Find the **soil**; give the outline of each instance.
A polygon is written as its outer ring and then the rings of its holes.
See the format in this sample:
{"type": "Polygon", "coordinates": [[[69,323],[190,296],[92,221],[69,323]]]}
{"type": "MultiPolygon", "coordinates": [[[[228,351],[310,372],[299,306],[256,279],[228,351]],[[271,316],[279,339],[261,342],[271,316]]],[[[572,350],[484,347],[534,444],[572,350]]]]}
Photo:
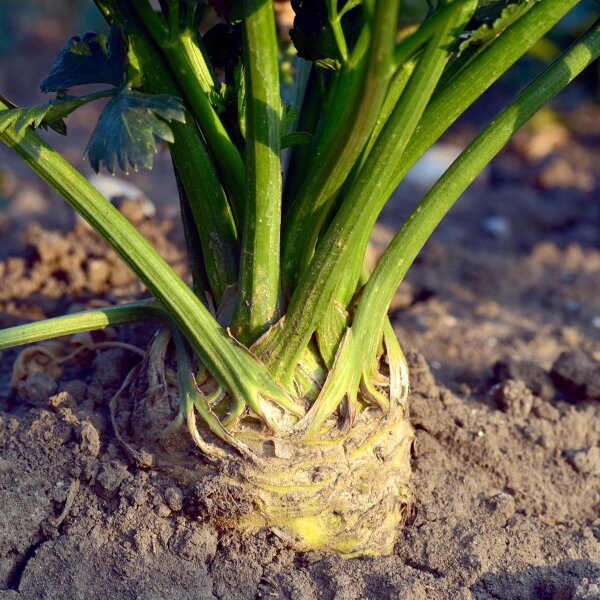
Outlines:
{"type": "MultiPolygon", "coordinates": [[[[537,122],[519,135],[465,195],[428,244],[394,301],[392,317],[412,371],[411,413],[417,432],[413,463],[414,497],[411,514],[390,557],[347,560],[315,553],[296,553],[268,530],[247,539],[215,527],[214,515],[225,509],[211,497],[210,482],[185,489],[166,474],[132,465],[111,430],[108,402],[139,357],[133,346],[144,350],[156,326],[149,323],[60,340],[29,359],[13,374],[20,348],[0,353],[0,600],[77,599],[250,599],[263,598],[361,600],[365,599],[600,600],[600,246],[600,109],[573,93],[565,99],[549,124],[537,122]],[[80,348],[71,360],[59,359],[80,348]]],[[[77,222],[1,148],[8,209],[0,213],[0,327],[141,296],[143,288],[84,224],[77,222]]],[[[160,177],[153,196],[160,218],[149,217],[139,202],[122,202],[122,209],[180,273],[187,274],[181,232],[176,220],[172,180],[160,177]]],[[[371,252],[375,258],[424,189],[418,177],[401,185],[375,232],[371,252]]],[[[450,133],[420,173],[436,170],[468,137],[477,117],[450,133]]],[[[142,189],[152,189],[152,179],[143,174],[136,181],[142,189]]]]}

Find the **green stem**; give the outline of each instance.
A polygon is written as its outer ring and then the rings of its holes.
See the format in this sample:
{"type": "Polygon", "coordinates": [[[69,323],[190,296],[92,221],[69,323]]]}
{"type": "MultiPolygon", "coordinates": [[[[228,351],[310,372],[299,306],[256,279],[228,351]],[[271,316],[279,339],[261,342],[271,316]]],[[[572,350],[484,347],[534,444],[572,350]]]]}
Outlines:
{"type": "MultiPolygon", "coordinates": [[[[129,266],[157,299],[181,329],[192,347],[220,384],[231,392],[232,397],[241,399],[250,405],[267,406],[265,399],[270,399],[295,415],[303,412],[248,350],[239,345],[220,326],[194,293],[128,220],[58,153],[30,129],[17,136],[12,125],[0,133],[0,140],[21,156],[26,163],[73,207],[129,266]]],[[[259,416],[268,422],[267,414],[261,409],[259,416]]],[[[0,109],[7,107],[1,102],[0,109]]]]}
{"type": "Polygon", "coordinates": [[[429,42],[414,71],[399,102],[382,131],[365,163],[327,231],[319,242],[315,256],[293,295],[284,322],[273,333],[262,352],[276,376],[287,382],[300,354],[332,303],[332,297],[336,290],[347,300],[352,296],[361,273],[364,253],[372,227],[386,199],[379,191],[386,185],[385,178],[389,157],[401,155],[416,128],[447,62],[452,42],[471,16],[476,6],[475,0],[467,0],[461,4],[461,10],[449,13],[447,22],[429,42]]]}
{"type": "Polygon", "coordinates": [[[154,299],[149,299],[122,305],[93,309],[31,323],[11,327],[0,331],[0,350],[16,346],[50,339],[82,332],[99,330],[110,327],[148,319],[153,317],[160,316],[160,309],[158,304],[154,299]]]}
{"type": "Polygon", "coordinates": [[[378,0],[375,5],[370,36],[370,46],[366,47],[368,39],[366,28],[360,35],[350,60],[338,76],[314,153],[314,158],[306,174],[305,181],[291,207],[284,224],[282,270],[284,287],[288,292],[292,292],[300,275],[311,259],[321,225],[338,192],[359,156],[372,131],[385,96],[390,78],[393,74],[392,57],[399,4],[399,0],[378,0]]]}
{"type": "MultiPolygon", "coordinates": [[[[239,249],[235,225],[228,202],[209,154],[194,122],[188,115],[185,123],[173,123],[171,127],[176,141],[169,146],[170,151],[183,185],[202,245],[202,253],[214,298],[219,302],[226,287],[237,282],[239,249]]],[[[157,95],[162,93],[179,96],[180,92],[158,50],[147,37],[135,12],[125,3],[120,0],[102,0],[103,12],[109,11],[109,20],[122,26],[128,37],[130,50],[137,58],[142,70],[144,90],[157,95]]],[[[191,262],[198,261],[200,257],[192,257],[191,262]]]]}
{"type": "Polygon", "coordinates": [[[239,300],[236,310],[234,332],[245,343],[252,342],[266,330],[279,317],[280,303],[280,258],[279,254],[282,195],[282,181],[280,151],[280,140],[281,102],[279,84],[278,54],[273,3],[269,0],[243,0],[244,16],[242,25],[246,88],[246,196],[239,285],[239,300]]]}
{"type": "Polygon", "coordinates": [[[173,128],[175,143],[170,146],[170,151],[182,182],[200,239],[202,247],[202,252],[211,289],[217,303],[221,300],[226,288],[236,283],[238,274],[238,266],[239,246],[232,213],[209,156],[195,126],[191,122],[189,127],[182,123],[173,128]],[[202,178],[197,174],[202,172],[202,178]]]}
{"type": "MultiPolygon", "coordinates": [[[[565,87],[600,55],[600,20],[582,39],[551,65],[514,100],[497,117],[469,146],[451,166],[419,204],[383,254],[365,287],[351,328],[352,336],[344,350],[346,360],[354,365],[360,373],[367,369],[374,358],[387,316],[387,310],[395,292],[418,253],[447,212],[480,172],[498,153],[515,133],[542,107],[565,87]]],[[[303,420],[305,433],[309,436],[314,435],[342,399],[338,389],[343,389],[345,393],[353,393],[336,381],[343,379],[344,372],[331,374],[330,393],[322,394],[303,420]]]]}
{"type": "MultiPolygon", "coordinates": [[[[219,174],[228,193],[237,224],[242,222],[245,184],[244,164],[241,154],[233,142],[210,101],[208,95],[212,80],[208,66],[200,48],[196,45],[193,32],[185,31],[180,34],[174,43],[165,43],[163,36],[154,37],[156,43],[162,46],[162,50],[170,66],[171,70],[184,98],[201,129],[213,157],[219,168],[219,174]]],[[[157,35],[156,28],[153,23],[157,17],[147,0],[134,0],[133,5],[152,36],[157,35]]],[[[116,0],[120,11],[126,12],[125,0],[116,0]]]]}
{"type": "Polygon", "coordinates": [[[338,7],[337,9],[338,0],[329,0],[326,2],[327,6],[328,16],[330,23],[342,62],[342,63],[346,63],[348,59],[348,49],[346,40],[341,23],[341,18],[338,13],[338,7]]]}
{"type": "Polygon", "coordinates": [[[203,258],[202,244],[196,227],[192,210],[180,176],[173,160],[173,165],[179,199],[183,230],[187,253],[188,258],[192,275],[193,289],[202,302],[206,304],[208,300],[206,295],[210,289],[210,285],[203,258]]]}

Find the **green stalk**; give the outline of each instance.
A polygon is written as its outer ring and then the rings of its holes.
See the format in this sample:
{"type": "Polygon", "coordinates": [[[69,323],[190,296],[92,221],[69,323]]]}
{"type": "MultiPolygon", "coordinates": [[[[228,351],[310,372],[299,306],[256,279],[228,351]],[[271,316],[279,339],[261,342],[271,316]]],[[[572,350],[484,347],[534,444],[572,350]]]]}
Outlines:
{"type": "Polygon", "coordinates": [[[202,245],[195,223],[193,213],[181,179],[173,160],[173,165],[179,199],[181,216],[185,242],[188,259],[192,276],[192,286],[196,294],[204,304],[208,302],[207,294],[210,289],[210,285],[203,258],[202,245]]]}
{"type": "Polygon", "coordinates": [[[339,74],[316,147],[313,161],[306,174],[305,181],[293,203],[284,223],[282,269],[284,288],[289,292],[293,291],[299,276],[311,259],[320,227],[331,205],[367,141],[375,123],[385,96],[389,81],[393,73],[392,56],[397,23],[399,0],[376,0],[370,35],[370,45],[367,53],[365,46],[367,40],[366,29],[361,33],[351,58],[344,69],[339,74]]]}
{"type": "MultiPolygon", "coordinates": [[[[317,68],[310,62],[300,58],[298,62],[296,78],[296,84],[304,82],[302,93],[297,93],[295,105],[300,111],[293,131],[308,132],[314,135],[322,110],[322,106],[317,78],[317,68]]],[[[303,182],[306,172],[306,165],[310,163],[312,143],[294,146],[288,150],[284,171],[283,204],[283,218],[285,218],[292,199],[303,182]]]]}
{"type": "Polygon", "coordinates": [[[242,22],[243,44],[246,86],[246,194],[239,287],[239,297],[234,322],[234,330],[239,339],[246,343],[254,341],[279,317],[280,303],[280,259],[279,255],[282,195],[282,182],[280,148],[281,103],[279,81],[278,53],[273,2],[269,0],[243,0],[244,17],[242,22]]]}
{"type": "MultiPolygon", "coordinates": [[[[300,415],[304,412],[273,379],[267,370],[244,348],[238,344],[220,326],[194,293],[128,220],[58,153],[31,130],[27,130],[21,135],[15,135],[14,126],[10,126],[0,134],[0,140],[19,154],[28,165],[72,206],[132,269],[178,325],[194,350],[222,386],[229,390],[233,398],[257,408],[256,413],[266,422],[270,422],[267,412],[271,408],[267,398],[294,414],[300,415]]],[[[7,107],[1,102],[0,110],[7,107]]]]}
{"type": "MultiPolygon", "coordinates": [[[[291,299],[285,320],[269,339],[263,352],[276,377],[288,382],[300,354],[332,303],[333,294],[338,290],[347,302],[355,290],[361,271],[366,244],[375,221],[386,199],[379,191],[386,185],[385,178],[389,157],[401,155],[416,128],[447,62],[452,41],[457,37],[456,29],[461,31],[475,9],[477,0],[467,0],[462,3],[459,12],[449,13],[445,27],[441,28],[428,44],[413,73],[400,100],[382,131],[365,163],[327,231],[319,242],[314,258],[291,299]]],[[[330,337],[326,348],[319,344],[325,351],[325,361],[330,362],[332,346],[330,337]]]]}
{"type": "Polygon", "coordinates": [[[160,316],[160,309],[158,303],[152,299],[148,299],[122,305],[92,309],[71,314],[16,326],[0,331],[0,350],[20,345],[37,342],[81,332],[100,330],[108,327],[146,320],[150,318],[160,316]]]}
{"type": "MultiPolygon", "coordinates": [[[[328,308],[322,320],[318,325],[316,334],[320,352],[327,366],[331,367],[347,324],[346,308],[356,290],[355,281],[356,275],[342,278],[339,282],[335,295],[335,300],[328,308]]],[[[360,158],[354,166],[351,173],[345,182],[332,213],[337,214],[342,201],[347,196],[381,132],[397,104],[415,68],[415,61],[410,61],[401,66],[392,79],[384,103],[369,140],[360,158]]],[[[358,273],[363,262],[363,256],[357,252],[352,254],[347,265],[348,274],[358,273]]],[[[330,223],[324,226],[329,227],[330,223]]]]}
{"type": "Polygon", "coordinates": [[[425,152],[454,122],[476,100],[503,74],[577,4],[581,0],[539,0],[532,8],[491,43],[462,70],[459,78],[453,80],[446,86],[436,92],[422,119],[422,123],[419,127],[402,157],[398,161],[391,157],[387,174],[388,184],[381,193],[387,197],[391,195],[411,168],[425,152]]]}
{"type": "MultiPolygon", "coordinates": [[[[209,99],[207,87],[212,80],[207,63],[200,49],[196,44],[194,38],[195,32],[188,31],[180,32],[175,41],[165,39],[156,25],[156,20],[160,18],[154,11],[147,0],[134,0],[133,5],[155,41],[161,48],[184,98],[201,129],[215,162],[218,166],[220,176],[228,193],[237,223],[241,223],[243,212],[243,204],[245,185],[244,164],[241,154],[233,142],[209,99]]],[[[118,10],[124,13],[126,0],[116,0],[118,10]]]]}
{"type": "Polygon", "coordinates": [[[192,213],[194,222],[200,238],[207,276],[210,282],[210,288],[217,303],[221,300],[226,288],[237,283],[239,247],[232,213],[209,156],[192,120],[188,123],[172,127],[176,143],[170,145],[171,155],[176,166],[192,213]],[[197,176],[202,172],[202,177],[197,176]]]}
{"type": "MultiPolygon", "coordinates": [[[[397,288],[419,252],[446,213],[487,164],[493,159],[520,127],[576,77],[600,55],[600,20],[586,35],[549,67],[502,111],[498,116],[469,146],[451,166],[420,203],[386,249],[364,289],[347,342],[344,346],[344,361],[350,362],[358,373],[364,373],[374,359],[387,315],[387,310],[397,288]]],[[[351,387],[341,385],[346,374],[341,371],[332,373],[321,395],[298,426],[309,436],[314,435],[343,398],[338,390],[351,394],[357,392],[351,387]]],[[[356,376],[352,385],[357,386],[356,376]]]]}
{"type": "MultiPolygon", "coordinates": [[[[218,303],[226,287],[237,282],[239,249],[234,221],[228,202],[209,154],[194,122],[188,115],[185,123],[172,123],[171,127],[176,141],[170,147],[170,151],[187,198],[202,245],[202,252],[213,296],[218,303]]],[[[102,0],[97,3],[108,19],[121,25],[128,36],[131,51],[136,57],[141,67],[144,87],[149,93],[179,96],[180,92],[158,50],[147,37],[135,12],[126,4],[118,0],[102,0]]],[[[199,257],[193,257],[190,261],[197,262],[199,257]]]]}

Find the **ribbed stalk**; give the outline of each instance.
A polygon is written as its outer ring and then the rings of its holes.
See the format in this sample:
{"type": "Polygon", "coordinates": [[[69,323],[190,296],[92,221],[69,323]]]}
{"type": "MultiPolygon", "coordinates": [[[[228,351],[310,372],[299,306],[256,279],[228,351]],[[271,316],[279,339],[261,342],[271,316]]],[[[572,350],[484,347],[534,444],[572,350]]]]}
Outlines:
{"type": "Polygon", "coordinates": [[[386,184],[385,178],[389,157],[402,154],[426,107],[450,55],[451,42],[456,38],[456,28],[463,28],[476,6],[475,0],[465,0],[458,12],[449,13],[445,26],[440,29],[428,44],[400,100],[382,131],[366,162],[324,236],[319,242],[315,256],[293,295],[284,321],[260,350],[275,375],[288,382],[300,354],[330,306],[335,292],[342,280],[349,290],[355,289],[360,274],[365,248],[375,220],[385,202],[381,190],[386,184]]]}
{"type": "MultiPolygon", "coordinates": [[[[133,5],[156,43],[160,45],[161,49],[171,68],[172,73],[190,110],[198,123],[205,138],[213,159],[218,167],[220,176],[224,186],[228,193],[237,222],[240,223],[243,212],[244,184],[244,164],[241,154],[233,142],[209,99],[207,87],[211,78],[209,68],[201,51],[194,41],[195,32],[188,31],[174,32],[168,30],[147,0],[133,0],[133,5]]],[[[114,0],[118,12],[125,14],[130,11],[127,0],[114,0]]]]}
{"type": "MultiPolygon", "coordinates": [[[[351,328],[340,352],[344,352],[342,362],[354,364],[361,375],[373,361],[383,329],[389,305],[398,286],[419,252],[443,217],[468,186],[526,121],[567,85],[600,55],[600,27],[597,23],[585,36],[547,69],[501,112],[495,120],[472,142],[419,204],[385,251],[365,287],[351,328]]],[[[341,370],[332,372],[321,394],[299,425],[308,437],[314,435],[343,399],[343,394],[353,392],[346,382],[349,375],[341,370]]],[[[356,376],[352,385],[358,385],[356,376]]]]}
{"type": "Polygon", "coordinates": [[[234,320],[234,331],[237,337],[245,343],[251,342],[264,332],[279,316],[280,300],[280,266],[279,257],[282,197],[282,180],[280,150],[281,136],[280,130],[281,104],[279,81],[278,52],[273,4],[271,0],[243,0],[244,16],[242,23],[243,45],[246,85],[246,192],[239,285],[239,297],[234,320]]]}
{"type": "Polygon", "coordinates": [[[311,164],[306,174],[305,181],[293,203],[284,225],[282,268],[285,290],[292,292],[299,276],[311,259],[319,230],[327,212],[360,154],[372,131],[384,99],[390,78],[393,74],[392,55],[397,24],[399,0],[376,0],[370,34],[370,44],[366,53],[365,43],[369,40],[367,29],[363,31],[353,52],[353,56],[343,71],[339,74],[311,164]]]}
{"type": "Polygon", "coordinates": [[[110,327],[148,319],[160,315],[159,305],[154,299],[149,299],[117,306],[102,308],[98,308],[16,326],[0,330],[0,350],[24,344],[32,343],[82,332],[99,330],[110,327]]]}

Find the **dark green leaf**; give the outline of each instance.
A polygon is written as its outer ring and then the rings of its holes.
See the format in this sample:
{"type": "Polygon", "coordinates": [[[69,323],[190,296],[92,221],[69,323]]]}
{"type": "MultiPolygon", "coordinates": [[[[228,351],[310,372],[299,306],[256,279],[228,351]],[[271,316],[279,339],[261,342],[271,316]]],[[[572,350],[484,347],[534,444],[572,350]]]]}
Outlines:
{"type": "Polygon", "coordinates": [[[294,20],[293,28],[290,32],[290,36],[299,56],[307,60],[313,61],[320,66],[333,69],[338,68],[341,59],[335,37],[329,19],[326,0],[292,0],[292,7],[296,14],[294,20]]]}
{"type": "Polygon", "coordinates": [[[108,40],[103,34],[92,32],[85,33],[83,37],[75,36],[71,37],[59,54],[49,74],[42,82],[41,88],[44,93],[62,91],[78,85],[102,83],[118,86],[123,83],[125,68],[125,50],[123,41],[118,30],[112,27],[108,40]]]}
{"type": "Polygon", "coordinates": [[[469,37],[459,45],[459,55],[472,45],[480,45],[498,36],[517,20],[535,4],[539,0],[481,0],[478,8],[471,23],[468,25],[469,37]]]}
{"type": "Polygon", "coordinates": [[[91,95],[79,97],[73,96],[63,96],[50,100],[44,104],[27,107],[16,108],[9,110],[0,111],[0,132],[7,128],[9,125],[14,124],[16,133],[19,134],[27,127],[31,126],[35,129],[41,127],[45,129],[50,128],[63,135],[66,135],[66,126],[63,119],[76,109],[85,104],[100,97],[100,94],[91,94],[91,95]]]}
{"type": "Polygon", "coordinates": [[[281,141],[281,149],[293,146],[307,144],[311,143],[313,137],[311,133],[305,132],[296,132],[283,135],[281,141]]]}
{"type": "Polygon", "coordinates": [[[93,169],[98,172],[102,162],[110,173],[115,173],[117,165],[126,173],[130,164],[136,170],[140,167],[151,168],[156,147],[156,138],[171,142],[175,141],[168,121],[185,122],[184,107],[178,98],[167,95],[150,95],[124,89],[106,105],[92,134],[86,150],[93,169]]]}

